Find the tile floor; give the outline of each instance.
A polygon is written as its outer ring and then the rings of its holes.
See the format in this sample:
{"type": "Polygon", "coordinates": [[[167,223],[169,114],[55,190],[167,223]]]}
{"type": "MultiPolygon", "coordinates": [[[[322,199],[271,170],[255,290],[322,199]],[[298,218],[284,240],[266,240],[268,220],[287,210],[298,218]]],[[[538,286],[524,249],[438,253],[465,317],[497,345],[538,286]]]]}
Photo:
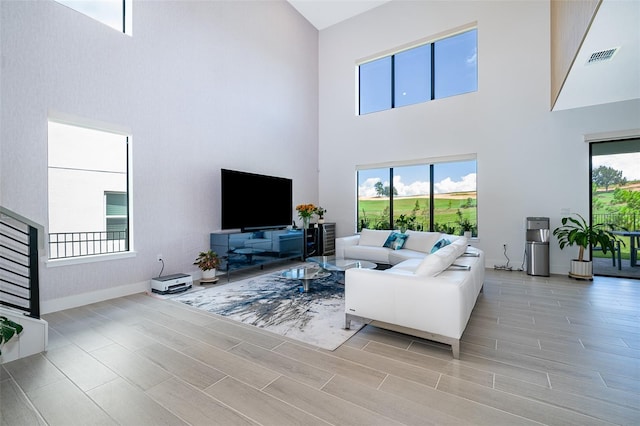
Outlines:
{"type": "Polygon", "coordinates": [[[462,340],[460,360],[453,360],[446,346],[367,326],[334,352],[320,350],[173,302],[139,294],[45,315],[50,324],[50,344],[47,352],[0,366],[0,425],[160,425],[250,425],[390,425],[469,424],[492,425],[541,424],[559,425],[640,424],[640,281],[597,277],[592,281],[575,281],[562,276],[530,277],[523,273],[487,270],[484,293],[480,295],[462,340]]]}

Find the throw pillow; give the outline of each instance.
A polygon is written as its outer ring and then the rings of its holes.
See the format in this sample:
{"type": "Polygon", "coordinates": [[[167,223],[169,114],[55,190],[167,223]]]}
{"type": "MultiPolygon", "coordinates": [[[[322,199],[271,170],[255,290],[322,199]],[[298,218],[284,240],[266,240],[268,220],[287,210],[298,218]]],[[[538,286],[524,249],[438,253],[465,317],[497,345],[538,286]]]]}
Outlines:
{"type": "Polygon", "coordinates": [[[449,267],[458,257],[458,253],[459,249],[455,246],[451,245],[447,245],[433,254],[427,255],[425,258],[416,269],[415,274],[420,275],[434,276],[440,273],[449,267]]]}
{"type": "Polygon", "coordinates": [[[401,233],[393,231],[388,237],[385,242],[383,246],[391,249],[396,250],[402,249],[408,237],[408,235],[401,233]]]}
{"type": "Polygon", "coordinates": [[[424,253],[429,253],[433,246],[443,235],[439,232],[433,232],[419,231],[407,230],[406,233],[408,237],[410,237],[404,247],[407,249],[424,253]]]}
{"type": "Polygon", "coordinates": [[[436,242],[432,248],[430,253],[432,254],[436,252],[442,248],[452,243],[451,242],[451,241],[445,238],[441,238],[436,242]]]}
{"type": "Polygon", "coordinates": [[[392,231],[388,230],[371,230],[365,228],[361,230],[358,244],[362,246],[367,246],[382,247],[392,231]]]}

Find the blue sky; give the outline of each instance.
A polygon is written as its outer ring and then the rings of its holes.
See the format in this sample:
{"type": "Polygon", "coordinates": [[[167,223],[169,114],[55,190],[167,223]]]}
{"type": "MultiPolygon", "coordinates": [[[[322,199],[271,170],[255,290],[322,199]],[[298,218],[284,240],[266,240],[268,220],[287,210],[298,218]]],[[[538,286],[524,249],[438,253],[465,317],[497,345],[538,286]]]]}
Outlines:
{"type": "MultiPolygon", "coordinates": [[[[434,164],[434,194],[476,190],[476,161],[471,161],[434,164]]],[[[394,187],[398,190],[398,196],[429,195],[429,168],[426,164],[416,166],[394,167],[394,187]]],[[[359,197],[372,197],[376,195],[375,186],[376,182],[381,181],[385,187],[389,185],[388,168],[381,169],[359,170],[359,197]]]]}

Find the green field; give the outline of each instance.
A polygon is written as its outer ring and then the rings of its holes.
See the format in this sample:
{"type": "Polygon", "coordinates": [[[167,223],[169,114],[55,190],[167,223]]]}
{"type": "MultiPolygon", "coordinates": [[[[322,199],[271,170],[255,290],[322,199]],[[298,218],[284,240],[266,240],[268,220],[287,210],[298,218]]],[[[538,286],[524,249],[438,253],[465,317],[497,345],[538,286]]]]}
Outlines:
{"type": "MultiPolygon", "coordinates": [[[[457,212],[461,212],[463,218],[468,219],[475,227],[476,223],[476,198],[475,193],[466,193],[462,194],[448,194],[434,199],[434,213],[436,228],[443,227],[449,227],[448,231],[462,234],[459,224],[459,218],[457,212]]],[[[363,219],[367,228],[376,229],[400,228],[396,222],[392,228],[389,223],[389,199],[384,197],[359,200],[358,210],[358,222],[361,226],[363,219]]],[[[401,214],[407,217],[416,217],[408,229],[425,230],[429,228],[429,199],[424,197],[394,197],[394,217],[397,221],[401,214]]],[[[478,232],[474,229],[474,235],[478,232]]]]}

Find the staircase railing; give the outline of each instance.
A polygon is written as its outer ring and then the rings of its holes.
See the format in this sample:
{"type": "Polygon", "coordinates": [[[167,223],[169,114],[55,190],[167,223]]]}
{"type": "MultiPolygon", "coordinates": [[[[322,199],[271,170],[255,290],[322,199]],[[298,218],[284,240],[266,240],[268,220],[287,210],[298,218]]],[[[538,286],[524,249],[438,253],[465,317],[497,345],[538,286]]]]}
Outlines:
{"type": "Polygon", "coordinates": [[[0,305],[6,306],[22,311],[27,315],[34,318],[40,318],[39,273],[38,267],[39,249],[44,247],[44,228],[37,224],[3,207],[0,207],[0,305]]]}

